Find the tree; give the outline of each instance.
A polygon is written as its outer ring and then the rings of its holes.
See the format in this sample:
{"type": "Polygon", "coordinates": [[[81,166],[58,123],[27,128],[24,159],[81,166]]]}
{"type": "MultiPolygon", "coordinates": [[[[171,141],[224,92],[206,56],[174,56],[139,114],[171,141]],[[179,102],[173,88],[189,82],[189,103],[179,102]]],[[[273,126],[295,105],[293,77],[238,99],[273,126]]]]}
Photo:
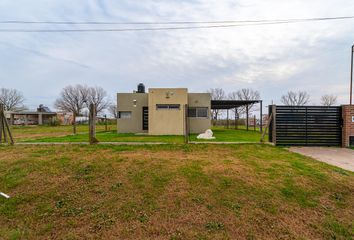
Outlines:
{"type": "Polygon", "coordinates": [[[297,106],[301,106],[305,105],[309,102],[310,96],[306,91],[300,91],[296,92],[290,91],[289,92],[281,97],[281,101],[284,105],[297,106]]]}
{"type": "Polygon", "coordinates": [[[87,92],[87,98],[86,105],[89,109],[90,104],[96,104],[96,112],[97,114],[108,108],[110,103],[109,102],[107,98],[107,92],[101,87],[89,87],[86,92],[87,92]]]}
{"type": "MultiPolygon", "coordinates": [[[[207,92],[211,94],[211,99],[214,100],[221,100],[225,99],[226,95],[224,90],[221,88],[212,88],[207,91],[207,92]]],[[[212,115],[212,119],[217,120],[219,115],[220,115],[220,110],[218,109],[214,109],[211,111],[212,115]]]]}
{"type": "Polygon", "coordinates": [[[60,96],[55,102],[55,107],[63,111],[73,112],[73,131],[75,135],[76,133],[76,116],[80,115],[85,108],[87,103],[88,93],[88,87],[84,86],[78,84],[74,86],[70,85],[62,89],[60,96]]]}
{"type": "Polygon", "coordinates": [[[333,95],[323,95],[321,98],[321,105],[326,106],[331,106],[336,104],[337,102],[337,96],[333,95]]]}
{"type": "Polygon", "coordinates": [[[23,94],[17,90],[15,89],[0,88],[0,104],[1,102],[4,106],[5,107],[5,111],[19,111],[27,108],[23,105],[24,99],[23,94]]]}
{"type": "MultiPolygon", "coordinates": [[[[257,91],[250,88],[244,88],[240,90],[237,90],[239,91],[229,93],[228,98],[228,99],[233,100],[242,100],[246,101],[251,100],[259,100],[260,98],[260,93],[257,91]]],[[[253,111],[257,110],[255,108],[255,103],[254,105],[253,103],[248,105],[248,110],[249,116],[253,111]]],[[[238,108],[238,113],[241,114],[246,114],[246,106],[243,106],[238,108]]]]}
{"type": "Polygon", "coordinates": [[[116,119],[118,118],[118,112],[117,105],[113,103],[112,103],[108,106],[108,110],[111,115],[116,119]]]}

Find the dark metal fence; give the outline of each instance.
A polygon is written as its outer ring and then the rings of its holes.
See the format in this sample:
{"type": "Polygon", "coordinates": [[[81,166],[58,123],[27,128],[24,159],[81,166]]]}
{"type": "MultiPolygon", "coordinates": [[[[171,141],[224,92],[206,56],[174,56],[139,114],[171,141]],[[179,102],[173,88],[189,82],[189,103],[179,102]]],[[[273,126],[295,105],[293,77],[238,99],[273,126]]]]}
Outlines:
{"type": "Polygon", "coordinates": [[[269,133],[269,139],[277,145],[290,146],[341,146],[342,140],[342,112],[341,107],[307,106],[277,106],[273,105],[268,108],[274,115],[269,133]]]}

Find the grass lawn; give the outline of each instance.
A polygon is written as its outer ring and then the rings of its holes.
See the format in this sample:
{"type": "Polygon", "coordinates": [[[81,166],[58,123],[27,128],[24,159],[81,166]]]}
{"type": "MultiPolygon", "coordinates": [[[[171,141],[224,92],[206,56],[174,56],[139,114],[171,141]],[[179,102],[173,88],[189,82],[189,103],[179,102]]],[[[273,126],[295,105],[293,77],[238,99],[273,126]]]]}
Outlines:
{"type": "MultiPolygon", "coordinates": [[[[96,138],[101,142],[155,142],[178,143],[184,143],[184,136],[175,136],[171,135],[161,136],[137,135],[133,134],[119,134],[115,131],[108,132],[96,132],[96,138]]],[[[26,142],[88,142],[89,137],[87,132],[82,134],[72,135],[72,134],[64,136],[56,137],[45,137],[23,140],[26,142]]]]}
{"type": "MultiPolygon", "coordinates": [[[[28,140],[48,137],[51,138],[56,137],[60,137],[70,135],[73,133],[73,127],[71,126],[48,126],[42,125],[44,126],[11,126],[12,131],[15,141],[24,141],[28,140]]],[[[86,125],[77,125],[77,133],[80,134],[88,133],[88,126],[86,125]]],[[[104,131],[105,127],[104,125],[96,125],[97,129],[97,131],[104,131]]],[[[116,125],[108,125],[108,129],[114,131],[112,130],[116,130],[116,125]]]]}
{"type": "Polygon", "coordinates": [[[212,140],[203,140],[197,139],[197,134],[192,134],[190,138],[191,141],[206,141],[227,142],[260,142],[262,135],[259,131],[252,131],[254,130],[247,131],[244,129],[240,129],[236,130],[232,129],[228,129],[217,127],[213,127],[212,130],[216,139],[212,140]]]}
{"type": "MultiPolygon", "coordinates": [[[[18,128],[14,130],[15,140],[29,142],[88,142],[88,126],[80,126],[77,136],[72,134],[72,128],[67,126],[62,126],[58,127],[32,127],[18,128]]],[[[110,126],[113,131],[104,132],[104,126],[97,126],[97,139],[101,142],[155,142],[178,143],[184,143],[184,136],[175,136],[171,135],[161,136],[137,135],[133,134],[117,134],[114,126],[110,126]]],[[[216,140],[199,140],[196,138],[198,134],[190,134],[190,141],[206,141],[229,142],[259,142],[261,137],[260,132],[251,131],[247,131],[243,129],[237,130],[217,127],[213,129],[216,140]]]]}
{"type": "Polygon", "coordinates": [[[149,146],[81,146],[77,145],[59,146],[0,146],[0,190],[10,195],[10,199],[0,198],[0,239],[275,239],[352,239],[354,232],[354,174],[288,151],[284,149],[265,145],[245,145],[171,145],[149,146]]]}

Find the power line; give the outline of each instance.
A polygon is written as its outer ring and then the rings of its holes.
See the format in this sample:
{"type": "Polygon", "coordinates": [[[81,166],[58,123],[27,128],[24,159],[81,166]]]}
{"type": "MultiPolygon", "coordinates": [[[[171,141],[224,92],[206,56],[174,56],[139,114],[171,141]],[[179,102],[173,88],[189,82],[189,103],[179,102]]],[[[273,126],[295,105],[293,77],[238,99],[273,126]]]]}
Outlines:
{"type": "MultiPolygon", "coordinates": [[[[266,25],[289,24],[305,22],[322,21],[341,20],[350,19],[354,19],[354,16],[350,16],[346,17],[342,17],[322,18],[294,19],[284,20],[258,20],[253,22],[249,21],[240,22],[237,24],[218,24],[212,25],[190,26],[177,26],[145,28],[105,28],[101,29],[97,28],[89,29],[91,28],[83,29],[0,29],[0,32],[46,32],[50,33],[57,32],[117,32],[140,31],[152,31],[175,30],[203,29],[220,28],[242,27],[249,26],[266,25]]],[[[164,24],[168,24],[165,21],[164,24]]],[[[192,22],[196,24],[198,22],[192,22]]],[[[207,23],[206,21],[202,23],[207,23]]]]}
{"type": "Polygon", "coordinates": [[[243,23],[278,22],[284,22],[313,21],[336,20],[352,19],[354,16],[341,16],[337,17],[333,17],[311,18],[306,18],[284,19],[272,19],[250,20],[233,20],[211,21],[176,21],[154,22],[125,22],[103,21],[30,21],[14,20],[0,21],[0,24],[50,24],[61,25],[61,24],[68,25],[99,25],[175,25],[184,24],[182,25],[191,24],[222,24],[243,23]]]}

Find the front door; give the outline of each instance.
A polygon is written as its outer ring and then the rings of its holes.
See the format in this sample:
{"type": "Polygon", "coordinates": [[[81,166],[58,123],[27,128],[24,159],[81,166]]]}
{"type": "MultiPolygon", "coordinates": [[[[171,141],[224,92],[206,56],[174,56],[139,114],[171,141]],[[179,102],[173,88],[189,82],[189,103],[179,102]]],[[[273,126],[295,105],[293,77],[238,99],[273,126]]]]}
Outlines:
{"type": "Polygon", "coordinates": [[[148,130],[149,126],[148,120],[149,118],[149,114],[148,107],[143,107],[142,125],[142,129],[144,130],[148,130]]]}

